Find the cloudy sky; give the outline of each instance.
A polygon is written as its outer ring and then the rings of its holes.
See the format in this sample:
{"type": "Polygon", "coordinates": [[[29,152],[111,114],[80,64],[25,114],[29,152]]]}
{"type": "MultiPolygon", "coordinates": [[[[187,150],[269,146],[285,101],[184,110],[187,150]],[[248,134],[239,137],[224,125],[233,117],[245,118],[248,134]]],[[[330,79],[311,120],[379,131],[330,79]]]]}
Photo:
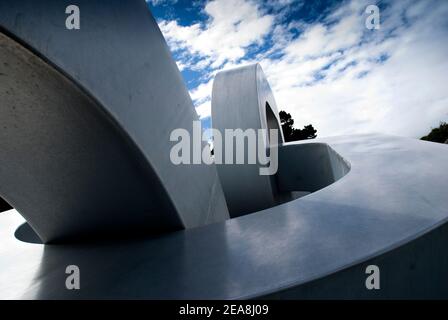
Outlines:
{"type": "Polygon", "coordinates": [[[297,128],[310,123],[317,129],[319,137],[334,135],[373,132],[379,132],[419,138],[442,121],[448,121],[448,0],[405,0],[375,1],[351,0],[341,1],[269,0],[265,1],[243,0],[186,1],[178,0],[147,0],[150,9],[156,18],[183,75],[198,113],[206,126],[210,123],[210,96],[214,75],[221,70],[256,62],[261,64],[274,92],[279,109],[292,113],[297,128]],[[380,30],[367,30],[365,23],[367,17],[366,6],[376,4],[380,9],[380,30]]]}

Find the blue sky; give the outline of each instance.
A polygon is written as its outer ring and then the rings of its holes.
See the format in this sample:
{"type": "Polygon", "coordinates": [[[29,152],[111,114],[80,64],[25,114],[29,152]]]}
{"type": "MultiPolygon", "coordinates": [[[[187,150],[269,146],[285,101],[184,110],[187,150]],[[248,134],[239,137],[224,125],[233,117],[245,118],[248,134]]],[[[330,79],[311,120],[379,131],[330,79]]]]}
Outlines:
{"type": "Polygon", "coordinates": [[[199,115],[205,124],[209,124],[212,81],[216,73],[222,70],[257,62],[261,64],[274,92],[279,108],[291,113],[298,127],[311,123],[316,127],[319,136],[379,132],[420,138],[441,121],[448,121],[448,0],[402,0],[398,1],[328,0],[313,1],[297,0],[258,1],[250,0],[199,0],[195,1],[171,0],[147,0],[149,8],[157,20],[183,76],[199,115]],[[365,10],[371,3],[380,7],[380,30],[370,30],[365,27],[366,14],[365,10]]]}

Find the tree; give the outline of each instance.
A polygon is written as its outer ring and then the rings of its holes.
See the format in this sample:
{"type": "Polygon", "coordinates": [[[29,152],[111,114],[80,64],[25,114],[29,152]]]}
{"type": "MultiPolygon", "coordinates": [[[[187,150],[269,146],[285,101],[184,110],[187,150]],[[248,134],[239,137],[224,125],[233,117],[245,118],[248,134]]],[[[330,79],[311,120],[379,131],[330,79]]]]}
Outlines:
{"type": "Polygon", "coordinates": [[[448,143],[448,123],[444,122],[441,122],[439,127],[437,128],[433,128],[429,134],[421,138],[421,140],[436,142],[441,143],[448,143]]]}
{"type": "Polygon", "coordinates": [[[289,113],[284,111],[280,111],[279,116],[280,114],[280,118],[283,134],[284,134],[285,142],[288,142],[302,140],[313,139],[317,137],[317,131],[311,124],[307,125],[302,129],[298,129],[294,128],[294,121],[289,113]]]}

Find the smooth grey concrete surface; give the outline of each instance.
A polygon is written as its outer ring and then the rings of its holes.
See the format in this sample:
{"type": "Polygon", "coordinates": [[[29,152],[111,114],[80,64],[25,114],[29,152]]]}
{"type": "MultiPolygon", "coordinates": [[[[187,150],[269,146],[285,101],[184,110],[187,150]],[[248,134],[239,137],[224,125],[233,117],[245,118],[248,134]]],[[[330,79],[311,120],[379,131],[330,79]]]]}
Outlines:
{"type": "Polygon", "coordinates": [[[2,101],[0,112],[0,144],[2,151],[0,158],[0,194],[22,214],[45,242],[65,241],[79,237],[126,236],[136,233],[149,233],[193,227],[227,219],[228,211],[215,167],[206,165],[176,166],[170,160],[170,134],[174,129],[183,128],[191,132],[193,121],[198,119],[191,100],[163,37],[144,0],[80,0],[76,2],[81,12],[81,30],[67,30],[65,9],[73,1],[59,0],[38,1],[30,0],[4,1],[0,2],[0,29],[5,35],[1,36],[0,86],[2,101]]]}
{"type": "MultiPolygon", "coordinates": [[[[212,93],[212,127],[219,130],[223,136],[226,129],[240,129],[244,131],[248,129],[278,129],[278,141],[270,142],[268,136],[263,136],[262,147],[268,151],[271,147],[284,142],[283,133],[280,124],[277,107],[272,91],[259,64],[255,64],[230,70],[219,72],[214,79],[212,93]]],[[[279,203],[279,197],[284,199],[285,195],[279,195],[274,175],[260,175],[260,167],[264,166],[258,162],[254,164],[217,164],[218,172],[231,217],[234,217],[271,207],[279,203]]],[[[223,140],[223,150],[226,150],[226,142],[223,140]]],[[[236,146],[234,142],[233,149],[235,154],[236,146]]]]}
{"type": "Polygon", "coordinates": [[[333,183],[343,177],[350,169],[349,163],[345,160],[327,144],[323,143],[310,143],[308,144],[286,144],[279,148],[279,170],[277,174],[277,184],[280,191],[303,191],[314,192],[323,188],[333,183]]]}
{"type": "Polygon", "coordinates": [[[448,272],[448,253],[446,249],[446,243],[448,243],[448,224],[444,224],[432,231],[396,249],[322,278],[310,282],[303,285],[299,285],[264,296],[263,299],[361,299],[448,299],[448,272]],[[366,270],[369,265],[380,266],[380,290],[366,290],[365,283],[367,275],[366,270]]]}
{"type": "Polygon", "coordinates": [[[392,136],[374,135],[336,137],[295,143],[297,150],[315,143],[327,144],[350,164],[350,171],[336,182],[304,197],[261,211],[208,226],[180,231],[154,238],[142,238],[138,240],[74,245],[45,245],[25,243],[15,239],[14,234],[23,221],[13,210],[0,215],[0,298],[56,299],[111,298],[185,298],[229,299],[263,297],[285,298],[306,297],[320,298],[367,297],[423,298],[427,297],[448,298],[446,283],[440,284],[447,265],[446,237],[448,213],[448,170],[444,170],[448,162],[448,150],[445,145],[392,136]],[[362,287],[366,278],[365,264],[374,261],[381,268],[381,285],[385,290],[365,293],[362,287]],[[65,266],[76,263],[81,269],[81,290],[70,291],[65,289],[65,266]]]}

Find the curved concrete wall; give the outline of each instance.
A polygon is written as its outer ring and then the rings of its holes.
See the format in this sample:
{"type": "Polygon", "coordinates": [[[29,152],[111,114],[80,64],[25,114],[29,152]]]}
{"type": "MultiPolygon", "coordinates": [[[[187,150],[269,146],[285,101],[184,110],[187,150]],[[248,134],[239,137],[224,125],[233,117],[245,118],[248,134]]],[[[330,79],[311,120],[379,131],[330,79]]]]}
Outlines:
{"type": "Polygon", "coordinates": [[[125,237],[130,233],[155,232],[180,229],[183,225],[162,185],[153,170],[144,160],[142,156],[93,100],[62,75],[22,46],[0,33],[0,58],[3,76],[0,91],[2,106],[0,113],[0,123],[2,130],[0,137],[0,174],[1,180],[0,191],[29,222],[45,242],[79,238],[89,236],[102,237],[106,236],[125,237]]]}
{"type": "Polygon", "coordinates": [[[350,164],[345,160],[332,148],[327,143],[316,143],[311,142],[307,143],[288,143],[279,147],[279,167],[277,177],[278,188],[282,191],[297,191],[314,192],[326,187],[337,181],[348,173],[350,169],[350,164]]]}
{"type": "MultiPolygon", "coordinates": [[[[212,92],[212,125],[214,129],[218,129],[223,136],[226,129],[239,129],[243,130],[252,129],[280,129],[277,106],[272,92],[260,65],[255,64],[218,73],[214,80],[212,92]]],[[[230,213],[232,217],[238,216],[277,205],[279,196],[274,175],[260,175],[261,163],[251,164],[225,164],[217,165],[219,175],[230,213]]],[[[270,147],[284,141],[282,130],[278,130],[279,138],[273,144],[267,135],[263,136],[262,147],[269,152],[270,147]]],[[[236,147],[234,143],[233,148],[235,154],[236,147]]],[[[225,140],[223,146],[226,151],[225,140]]]]}
{"type": "Polygon", "coordinates": [[[1,79],[8,79],[9,105],[1,109],[0,120],[2,126],[9,126],[0,143],[14,151],[0,157],[0,194],[26,217],[45,242],[105,232],[117,235],[116,229],[126,227],[125,234],[138,230],[162,230],[194,227],[228,218],[228,212],[215,167],[206,165],[176,166],[170,162],[170,134],[174,129],[183,128],[192,132],[193,121],[198,118],[181,76],[156,23],[142,0],[121,1],[117,0],[77,1],[81,15],[81,30],[67,30],[65,8],[73,2],[54,0],[44,1],[21,0],[0,2],[0,28],[9,35],[2,37],[2,56],[21,58],[13,63],[29,63],[35,66],[33,70],[9,64],[8,74],[1,79]],[[35,109],[29,107],[24,113],[25,103],[14,109],[14,101],[30,102],[35,99],[35,109]],[[43,80],[31,79],[34,71],[38,76],[49,75],[43,80]],[[10,42],[11,37],[31,50],[10,42]]]}

